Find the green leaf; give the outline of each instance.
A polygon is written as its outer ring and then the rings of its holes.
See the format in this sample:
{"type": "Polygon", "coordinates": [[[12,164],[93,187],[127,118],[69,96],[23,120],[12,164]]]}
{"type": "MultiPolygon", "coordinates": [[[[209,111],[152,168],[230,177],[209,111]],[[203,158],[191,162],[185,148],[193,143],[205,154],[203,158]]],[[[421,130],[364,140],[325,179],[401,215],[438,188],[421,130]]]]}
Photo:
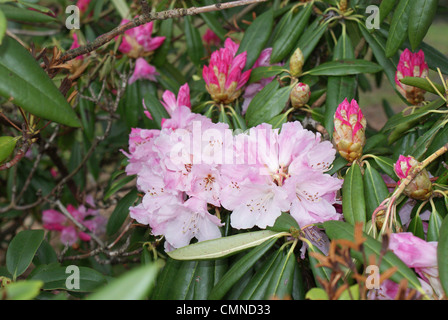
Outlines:
{"type": "Polygon", "coordinates": [[[284,256],[280,263],[276,265],[269,283],[269,286],[266,291],[265,295],[265,299],[269,299],[276,298],[282,300],[286,299],[291,297],[292,292],[293,278],[296,265],[296,258],[294,253],[290,252],[284,256]]]}
{"type": "Polygon", "coordinates": [[[273,12],[272,8],[257,17],[247,29],[241,42],[238,50],[237,55],[247,51],[247,57],[245,69],[250,69],[258,58],[262,50],[264,49],[267,42],[269,40],[270,34],[274,20],[273,12]]]}
{"type": "Polygon", "coordinates": [[[21,281],[13,283],[8,285],[1,290],[0,291],[0,295],[6,300],[31,300],[38,296],[40,292],[43,282],[39,281],[21,281]]]}
{"type": "Polygon", "coordinates": [[[354,75],[362,73],[376,73],[382,70],[381,66],[373,62],[361,59],[346,59],[342,60],[327,62],[322,64],[308,71],[309,75],[320,76],[337,76],[354,75]]]}
{"type": "MultiPolygon", "coordinates": [[[[420,283],[414,271],[407,267],[405,263],[398,258],[392,251],[388,251],[382,258],[380,266],[380,272],[384,272],[393,267],[398,267],[397,271],[389,279],[399,284],[402,279],[406,279],[410,287],[413,288],[426,295],[421,287],[420,283]]],[[[346,239],[350,241],[354,241],[354,226],[342,221],[329,221],[324,223],[324,227],[328,236],[331,240],[346,239]]],[[[382,248],[382,244],[378,241],[365,233],[362,235],[367,239],[363,246],[364,246],[366,257],[374,255],[378,258],[380,256],[382,248]]],[[[352,256],[356,259],[363,260],[363,254],[360,252],[352,251],[352,256]]]]}
{"type": "Polygon", "coordinates": [[[2,80],[0,83],[0,95],[7,99],[11,98],[13,103],[21,107],[25,110],[39,117],[73,127],[79,127],[80,123],[74,111],[46,73],[41,68],[31,54],[16,41],[9,37],[5,37],[3,43],[0,47],[0,77],[2,80]]]}
{"type": "MultiPolygon", "coordinates": [[[[164,36],[165,38],[163,43],[155,52],[153,57],[152,62],[155,66],[159,66],[163,65],[166,61],[168,53],[171,48],[171,42],[173,31],[173,27],[174,19],[169,19],[161,21],[160,28],[158,32],[158,36],[164,36]]],[[[174,4],[174,1],[171,3],[174,4]]],[[[169,7],[172,9],[172,6],[169,7]]]]}
{"type": "Polygon", "coordinates": [[[7,160],[8,158],[14,151],[18,138],[16,138],[8,136],[3,136],[1,137],[0,138],[0,164],[7,160]]]}
{"type": "Polygon", "coordinates": [[[342,206],[343,204],[343,212],[345,220],[351,224],[354,225],[359,222],[362,222],[365,227],[366,221],[366,204],[365,202],[363,178],[362,176],[360,167],[358,163],[353,163],[349,170],[344,178],[344,181],[342,189],[343,197],[342,206]]]}
{"type": "Polygon", "coordinates": [[[282,32],[273,44],[271,58],[270,60],[271,64],[277,63],[283,60],[291,52],[303,31],[307,25],[312,12],[312,9],[314,5],[314,2],[310,2],[294,16],[291,20],[290,24],[283,28],[282,32]]]}
{"type": "Polygon", "coordinates": [[[380,167],[382,171],[390,177],[395,180],[397,179],[394,169],[394,161],[390,158],[379,156],[372,156],[376,164],[380,167]]]}
{"type": "Polygon", "coordinates": [[[116,233],[120,228],[126,219],[129,214],[129,208],[134,204],[138,197],[138,191],[135,189],[133,189],[122,198],[117,204],[114,210],[109,218],[106,229],[106,233],[110,236],[116,233]]]}
{"type": "MultiPolygon", "coordinates": [[[[438,93],[437,92],[432,86],[428,80],[423,78],[417,77],[406,77],[402,79],[401,78],[400,82],[406,85],[407,85],[415,87],[420,88],[426,91],[437,95],[438,93]]],[[[443,94],[445,91],[443,85],[437,83],[433,83],[436,88],[439,92],[443,94]]]]}
{"type": "Polygon", "coordinates": [[[201,64],[201,60],[204,56],[204,49],[201,37],[198,29],[193,26],[192,19],[189,15],[184,18],[185,35],[187,48],[187,53],[193,63],[198,66],[201,64]]]}
{"type": "Polygon", "coordinates": [[[264,67],[258,67],[254,69],[252,69],[250,78],[249,79],[248,83],[255,83],[265,78],[269,78],[277,75],[281,73],[284,69],[284,67],[280,66],[266,66],[264,67]]]}
{"type": "Polygon", "coordinates": [[[88,296],[87,300],[145,300],[149,295],[150,291],[153,287],[160,267],[156,262],[152,264],[147,264],[136,268],[124,274],[111,282],[94,293],[88,296]]]}
{"type": "Polygon", "coordinates": [[[4,37],[6,33],[7,25],[7,21],[5,16],[3,12],[0,7],[0,44],[1,46],[4,37]]]}
{"type": "Polygon", "coordinates": [[[282,213],[280,217],[279,216],[272,227],[268,227],[267,229],[275,232],[291,232],[291,229],[300,230],[300,227],[295,219],[288,213],[282,213]]]}
{"type": "Polygon", "coordinates": [[[322,23],[320,18],[317,18],[303,33],[298,42],[296,48],[301,48],[305,61],[307,60],[323,36],[328,26],[328,22],[326,21],[322,23]]]}
{"type": "Polygon", "coordinates": [[[380,18],[381,22],[384,21],[391,11],[393,10],[396,5],[397,0],[382,0],[379,8],[380,12],[379,10],[380,18]]]}
{"type": "Polygon", "coordinates": [[[56,253],[53,247],[45,240],[43,240],[38,250],[37,251],[35,256],[33,262],[36,265],[50,264],[53,263],[58,262],[58,258],[56,253]]]}
{"type": "Polygon", "coordinates": [[[329,299],[328,295],[324,289],[320,288],[312,288],[307,292],[306,297],[307,300],[329,300],[329,299]]]}
{"type": "Polygon", "coordinates": [[[21,22],[38,23],[42,23],[55,22],[58,20],[53,17],[43,13],[32,10],[11,5],[5,4],[7,5],[0,5],[0,11],[3,11],[4,15],[8,20],[12,20],[21,22]]]}
{"type": "Polygon", "coordinates": [[[384,180],[378,171],[374,169],[371,165],[367,165],[364,174],[363,178],[364,182],[364,192],[367,214],[367,221],[371,219],[372,215],[376,208],[386,199],[389,194],[389,192],[384,180]]]}
{"type": "Polygon", "coordinates": [[[349,288],[344,291],[343,292],[338,299],[339,300],[359,300],[360,296],[359,289],[360,284],[356,284],[349,287],[349,288]]]}
{"type": "MultiPolygon", "coordinates": [[[[331,277],[331,272],[333,271],[327,267],[317,266],[321,263],[316,258],[311,255],[309,255],[310,264],[310,268],[313,274],[316,284],[320,287],[322,287],[321,282],[320,284],[319,279],[326,281],[330,281],[331,277]]],[[[320,249],[310,243],[308,247],[309,252],[317,253],[322,255],[323,254],[320,250],[320,249]]]]}
{"type": "Polygon", "coordinates": [[[279,85],[277,81],[273,81],[263,88],[252,100],[248,107],[245,117],[249,127],[254,127],[262,123],[268,122],[284,110],[292,89],[290,86],[284,87],[277,89],[279,85]]]}
{"type": "Polygon", "coordinates": [[[158,129],[162,128],[161,127],[161,122],[163,118],[167,119],[170,117],[164,106],[161,103],[158,98],[158,97],[151,93],[146,93],[144,96],[144,102],[154,121],[154,122],[158,129]]]}
{"type": "Polygon", "coordinates": [[[14,282],[16,278],[25,272],[31,263],[35,255],[43,240],[44,236],[44,230],[25,230],[18,233],[12,240],[8,248],[6,255],[6,264],[8,272],[13,276],[14,282]]]}
{"type": "Polygon", "coordinates": [[[441,225],[438,243],[437,252],[437,257],[440,281],[443,289],[446,295],[448,295],[448,218],[446,216],[441,225]]]}
{"type": "Polygon", "coordinates": [[[272,239],[266,241],[262,244],[257,246],[245,255],[234,264],[232,266],[228,272],[223,276],[213,288],[209,296],[209,300],[217,300],[222,299],[232,286],[237,283],[246,272],[274,245],[277,240],[276,238],[272,239]]]}
{"type": "Polygon", "coordinates": [[[410,222],[407,229],[407,232],[409,232],[413,233],[413,235],[422,239],[425,240],[425,234],[424,232],[422,218],[421,220],[420,215],[416,215],[410,222]]]}
{"type": "Polygon", "coordinates": [[[216,239],[198,242],[166,253],[173,259],[180,260],[200,260],[215,259],[230,256],[247,249],[255,247],[271,239],[277,239],[280,237],[285,235],[285,233],[266,230],[262,231],[259,231],[244,233],[216,239]]]}
{"type": "Polygon", "coordinates": [[[113,182],[110,187],[109,187],[105,193],[104,200],[106,200],[110,198],[111,196],[117,192],[127,184],[135,179],[135,176],[127,176],[119,180],[113,182]]]}
{"type": "Polygon", "coordinates": [[[393,16],[386,45],[386,57],[390,58],[395,55],[398,50],[404,42],[408,34],[409,19],[409,15],[413,0],[400,0],[398,5],[393,16]]]}
{"type": "Polygon", "coordinates": [[[412,3],[409,16],[409,38],[413,51],[415,51],[423,40],[429,29],[434,20],[435,15],[437,11],[438,4],[438,0],[413,0],[412,3]]]}
{"type": "Polygon", "coordinates": [[[443,219],[435,207],[433,203],[433,201],[431,201],[432,209],[432,211],[429,219],[427,235],[427,241],[429,242],[433,241],[437,242],[439,239],[440,235],[440,231],[443,220],[443,219]]]}
{"type": "Polygon", "coordinates": [[[50,266],[46,269],[45,266],[41,266],[42,268],[37,270],[31,277],[32,280],[39,280],[44,282],[43,290],[64,290],[78,292],[92,292],[106,283],[106,279],[102,274],[95,270],[87,267],[79,267],[79,274],[74,273],[78,271],[69,270],[68,267],[58,266],[50,266]],[[79,283],[74,278],[79,275],[79,283]],[[77,283],[80,287],[75,287],[77,283]],[[68,288],[67,284],[71,284],[68,288]],[[73,279],[69,278],[73,276],[73,279]]]}

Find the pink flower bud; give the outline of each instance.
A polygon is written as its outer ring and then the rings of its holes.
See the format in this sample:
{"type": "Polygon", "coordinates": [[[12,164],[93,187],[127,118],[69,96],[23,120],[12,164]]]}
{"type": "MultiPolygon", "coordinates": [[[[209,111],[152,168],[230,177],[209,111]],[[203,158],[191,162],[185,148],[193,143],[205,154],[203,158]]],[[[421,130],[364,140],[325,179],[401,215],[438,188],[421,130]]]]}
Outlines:
{"type": "Polygon", "coordinates": [[[311,94],[310,87],[306,84],[302,83],[298,83],[293,89],[291,92],[290,97],[291,103],[294,108],[300,108],[306,105],[308,102],[310,98],[311,94]]]}
{"type": "Polygon", "coordinates": [[[411,104],[416,105],[420,104],[424,99],[424,94],[427,92],[422,89],[406,85],[400,82],[400,80],[406,77],[416,77],[425,78],[428,74],[429,70],[428,66],[425,61],[425,54],[421,49],[418,53],[413,53],[409,50],[405,49],[401,55],[399,63],[397,69],[395,80],[397,89],[411,104]]]}
{"type": "Polygon", "coordinates": [[[353,99],[350,104],[346,98],[339,106],[336,111],[334,121],[334,133],[333,137],[335,145],[341,156],[350,162],[352,162],[362,156],[362,151],[366,141],[365,134],[366,120],[361,110],[358,105],[357,101],[353,99]]]}
{"type": "Polygon", "coordinates": [[[236,56],[235,56],[239,46],[233,42],[229,37],[225,42],[225,47],[218,50],[212,53],[209,66],[204,66],[203,71],[203,77],[206,83],[206,88],[215,102],[227,104],[232,102],[238,98],[242,92],[242,88],[248,81],[252,70],[242,72],[245,66],[247,57],[247,52],[244,52],[236,56]]]}
{"type": "MultiPolygon", "coordinates": [[[[427,200],[432,194],[432,184],[428,173],[424,168],[404,190],[404,194],[414,199],[419,200],[427,200]]],[[[401,154],[394,167],[395,172],[400,179],[399,183],[410,175],[412,169],[415,169],[420,163],[415,159],[411,156],[406,157],[401,154]]]]}

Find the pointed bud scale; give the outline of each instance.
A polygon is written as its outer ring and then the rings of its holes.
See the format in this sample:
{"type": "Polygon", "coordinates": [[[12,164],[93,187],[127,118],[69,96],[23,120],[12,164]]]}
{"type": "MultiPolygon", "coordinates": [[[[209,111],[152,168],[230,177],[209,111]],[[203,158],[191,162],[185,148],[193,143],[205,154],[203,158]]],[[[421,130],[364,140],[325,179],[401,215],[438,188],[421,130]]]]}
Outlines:
{"type": "MultiPolygon", "coordinates": [[[[404,190],[404,194],[414,199],[423,201],[428,200],[432,193],[432,184],[430,180],[429,174],[424,168],[404,190]]],[[[401,154],[394,167],[395,172],[400,179],[399,184],[402,180],[407,178],[411,172],[411,170],[416,168],[420,163],[416,159],[411,156],[406,157],[401,154]]]]}
{"type": "Polygon", "coordinates": [[[306,84],[302,83],[298,83],[293,89],[290,94],[290,98],[292,106],[295,108],[300,108],[306,105],[308,102],[310,98],[311,94],[310,87],[306,84]]]}
{"type": "Polygon", "coordinates": [[[355,99],[353,99],[350,104],[346,98],[339,106],[336,111],[334,121],[334,132],[333,137],[334,143],[341,156],[350,162],[354,161],[362,156],[362,152],[366,141],[365,134],[366,124],[366,120],[355,99]]]}
{"type": "Polygon", "coordinates": [[[209,66],[204,66],[203,71],[203,77],[205,81],[207,90],[215,102],[220,103],[229,104],[238,98],[242,92],[242,88],[248,81],[252,70],[243,71],[246,63],[247,55],[247,51],[235,56],[239,46],[229,38],[225,40],[225,47],[218,50],[212,53],[209,66]]]}
{"type": "Polygon", "coordinates": [[[297,77],[301,75],[304,63],[304,57],[302,52],[300,48],[297,48],[291,57],[290,62],[290,72],[293,77],[297,77]]]}
{"type": "Polygon", "coordinates": [[[425,61],[425,54],[421,49],[418,53],[413,53],[409,50],[405,49],[401,55],[400,60],[398,65],[395,79],[396,85],[397,90],[405,97],[408,102],[414,105],[417,105],[424,101],[424,96],[426,92],[422,89],[415,87],[406,85],[400,82],[400,80],[406,77],[417,77],[424,78],[428,76],[429,68],[425,61]]]}

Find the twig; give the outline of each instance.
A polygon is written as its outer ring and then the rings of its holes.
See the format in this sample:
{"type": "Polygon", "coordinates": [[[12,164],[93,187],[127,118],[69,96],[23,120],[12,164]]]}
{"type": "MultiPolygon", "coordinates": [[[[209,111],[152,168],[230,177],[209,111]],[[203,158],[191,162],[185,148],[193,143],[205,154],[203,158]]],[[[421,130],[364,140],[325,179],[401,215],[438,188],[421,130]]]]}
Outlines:
{"type": "Polygon", "coordinates": [[[151,12],[142,14],[126,24],[121,25],[102,35],[92,42],[78,48],[67,51],[59,60],[60,63],[64,63],[77,57],[86,54],[95,50],[114,39],[118,36],[122,35],[125,31],[132,29],[155,20],[164,20],[183,17],[186,16],[199,15],[197,14],[222,10],[240,6],[263,2],[268,0],[240,0],[226,3],[219,3],[212,5],[200,7],[182,8],[169,10],[158,12],[151,12]]]}

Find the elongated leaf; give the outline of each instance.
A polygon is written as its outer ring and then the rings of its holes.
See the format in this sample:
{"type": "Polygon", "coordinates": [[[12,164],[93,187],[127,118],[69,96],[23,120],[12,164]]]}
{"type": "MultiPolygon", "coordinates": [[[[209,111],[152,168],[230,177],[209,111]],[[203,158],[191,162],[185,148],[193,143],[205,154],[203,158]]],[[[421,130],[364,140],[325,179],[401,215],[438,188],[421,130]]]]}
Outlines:
{"type": "Polygon", "coordinates": [[[9,136],[4,136],[0,137],[0,164],[4,162],[14,151],[18,138],[11,137],[9,136]]]}
{"type": "Polygon", "coordinates": [[[381,22],[384,21],[392,10],[393,10],[396,5],[397,0],[382,0],[379,8],[380,18],[381,22]]]}
{"type": "MultiPolygon", "coordinates": [[[[406,77],[402,79],[401,78],[400,82],[406,85],[412,86],[415,87],[420,88],[428,92],[430,92],[434,94],[438,94],[436,90],[432,87],[428,80],[422,78],[416,77],[406,77]]],[[[437,83],[433,83],[438,91],[443,94],[445,91],[443,85],[437,83]]]]}
{"type": "Polygon", "coordinates": [[[343,199],[343,212],[345,220],[351,224],[354,225],[359,222],[366,223],[366,206],[365,201],[363,179],[359,165],[354,162],[344,178],[343,189],[342,187],[343,199]]]}
{"type": "Polygon", "coordinates": [[[232,286],[239,281],[244,274],[274,245],[277,240],[275,238],[269,240],[258,246],[253,249],[236,262],[214,287],[211,292],[209,296],[209,300],[217,300],[222,299],[232,286]]]}
{"type": "Polygon", "coordinates": [[[367,214],[367,221],[371,219],[372,215],[376,208],[386,199],[389,194],[389,192],[384,180],[377,170],[368,164],[363,175],[364,183],[364,192],[367,214]]]}
{"type": "MultiPolygon", "coordinates": [[[[398,267],[397,271],[389,279],[399,284],[402,279],[406,279],[410,287],[416,289],[420,292],[423,292],[419,280],[413,271],[407,267],[405,263],[400,260],[392,251],[389,251],[383,256],[379,271],[383,272],[393,267],[398,267]]],[[[333,240],[338,239],[345,239],[353,241],[354,237],[354,226],[342,221],[329,221],[324,223],[324,227],[328,236],[333,240]]],[[[373,254],[378,258],[381,254],[382,244],[375,239],[364,233],[363,236],[367,239],[364,245],[365,252],[367,257],[373,254]]],[[[354,258],[362,260],[363,256],[360,252],[352,251],[352,254],[354,258]]]]}
{"type": "Polygon", "coordinates": [[[204,55],[204,49],[201,37],[197,28],[195,28],[192,22],[192,18],[190,16],[186,16],[184,19],[185,34],[187,46],[187,53],[191,60],[195,65],[200,65],[201,59],[204,55]]]}
{"type": "Polygon", "coordinates": [[[12,240],[8,248],[6,255],[6,266],[8,271],[13,277],[15,279],[26,271],[33,259],[35,254],[44,238],[44,230],[25,230],[18,233],[12,240]]]}
{"type": "Polygon", "coordinates": [[[265,78],[269,78],[277,75],[281,73],[284,68],[281,66],[267,66],[265,67],[258,67],[254,69],[252,69],[251,75],[248,83],[255,83],[265,78]]]}
{"type": "Polygon", "coordinates": [[[88,300],[143,300],[147,298],[154,285],[159,269],[159,265],[155,263],[146,265],[133,269],[100,289],[92,295],[88,296],[88,300]]]}
{"type": "Polygon", "coordinates": [[[107,224],[106,231],[109,236],[115,234],[120,228],[126,219],[129,213],[129,209],[134,203],[138,197],[138,193],[136,189],[133,189],[125,196],[120,200],[111,215],[109,219],[107,224]]]}
{"type": "Polygon", "coordinates": [[[328,22],[322,22],[321,24],[321,19],[318,18],[308,27],[300,38],[295,48],[301,48],[305,61],[309,58],[311,54],[323,36],[328,26],[328,22]]]}
{"type": "Polygon", "coordinates": [[[40,280],[44,282],[43,290],[64,290],[78,292],[93,292],[93,291],[106,283],[106,279],[102,274],[95,270],[87,267],[76,267],[80,269],[73,270],[66,267],[56,266],[57,267],[44,268],[40,271],[33,274],[31,278],[33,280],[40,280]],[[75,279],[78,275],[80,278],[75,279]]]}
{"type": "Polygon", "coordinates": [[[274,42],[270,61],[272,64],[277,63],[283,60],[291,52],[299,38],[306,26],[311,15],[312,9],[315,3],[310,2],[295,15],[292,19],[290,24],[284,28],[276,41],[274,42]]]}
{"type": "Polygon", "coordinates": [[[38,296],[43,283],[42,281],[31,281],[20,281],[10,284],[3,288],[0,292],[4,300],[31,300],[38,296]]]}
{"type": "Polygon", "coordinates": [[[398,50],[405,40],[408,33],[409,19],[409,15],[411,7],[413,1],[409,0],[400,0],[398,5],[393,16],[386,45],[386,57],[392,57],[398,50]]]}
{"type": "Polygon", "coordinates": [[[12,98],[12,102],[38,117],[39,117],[73,127],[79,127],[80,123],[75,113],[66,100],[56,87],[52,81],[26,49],[22,47],[19,43],[9,37],[5,37],[3,43],[0,47],[0,79],[0,95],[8,99],[12,98]]]}
{"type": "Polygon", "coordinates": [[[266,230],[262,231],[259,231],[244,233],[222,238],[200,242],[168,252],[167,253],[171,258],[179,260],[203,260],[220,258],[232,255],[244,250],[255,247],[271,239],[276,239],[284,235],[284,233],[266,230]]]}
{"type": "Polygon", "coordinates": [[[424,240],[425,240],[425,236],[422,219],[421,220],[420,215],[416,215],[410,222],[408,226],[407,232],[410,232],[414,234],[414,236],[418,237],[424,240]]]}
{"type": "Polygon", "coordinates": [[[245,32],[244,36],[240,44],[237,54],[247,52],[246,69],[251,68],[258,58],[261,52],[264,48],[270,36],[270,32],[274,21],[273,12],[272,8],[255,19],[245,32]]]}
{"type": "Polygon", "coordinates": [[[441,226],[443,221],[443,219],[435,207],[433,207],[432,210],[429,221],[428,228],[427,237],[427,241],[438,241],[439,239],[441,226]]]}
{"type": "Polygon", "coordinates": [[[435,15],[437,11],[438,4],[438,0],[414,0],[411,7],[409,17],[409,39],[412,46],[414,52],[420,44],[424,38],[429,28],[433,22],[435,15]]]}
{"type": "Polygon", "coordinates": [[[155,95],[151,93],[148,93],[144,95],[144,102],[153,119],[156,126],[160,129],[161,127],[161,123],[162,119],[166,119],[170,117],[168,113],[164,107],[155,95]]]}
{"type": "Polygon", "coordinates": [[[440,281],[444,291],[447,296],[448,294],[448,217],[445,217],[442,223],[440,230],[438,245],[437,250],[437,257],[439,273],[440,281]]]}
{"type": "Polygon", "coordinates": [[[362,73],[376,73],[382,70],[381,66],[373,62],[360,59],[347,59],[343,60],[328,62],[324,63],[310,70],[309,73],[310,75],[321,76],[337,76],[354,75],[362,73]]]}
{"type": "Polygon", "coordinates": [[[7,21],[5,16],[3,12],[0,7],[0,45],[1,45],[6,32],[7,26],[7,21]]]}
{"type": "Polygon", "coordinates": [[[271,279],[265,295],[265,299],[270,299],[274,298],[281,299],[285,299],[291,297],[292,292],[293,278],[296,265],[296,258],[293,252],[290,254],[286,254],[279,264],[276,266],[271,279]]]}
{"type": "Polygon", "coordinates": [[[7,19],[17,21],[23,22],[40,23],[57,22],[57,19],[51,16],[32,10],[11,5],[6,4],[4,5],[0,5],[0,9],[4,14],[7,19]]]}
{"type": "Polygon", "coordinates": [[[397,179],[396,175],[394,171],[394,164],[395,164],[393,160],[389,158],[380,156],[375,156],[373,157],[375,162],[381,169],[386,174],[390,177],[395,180],[397,179]]]}

